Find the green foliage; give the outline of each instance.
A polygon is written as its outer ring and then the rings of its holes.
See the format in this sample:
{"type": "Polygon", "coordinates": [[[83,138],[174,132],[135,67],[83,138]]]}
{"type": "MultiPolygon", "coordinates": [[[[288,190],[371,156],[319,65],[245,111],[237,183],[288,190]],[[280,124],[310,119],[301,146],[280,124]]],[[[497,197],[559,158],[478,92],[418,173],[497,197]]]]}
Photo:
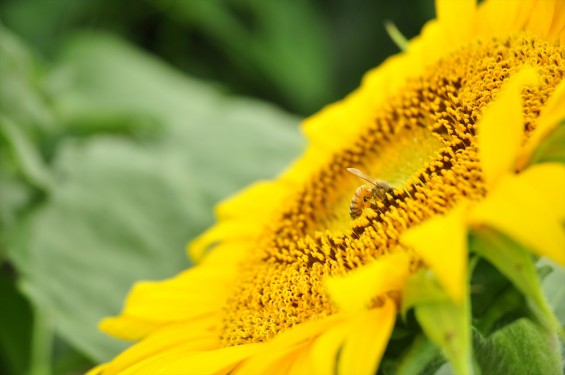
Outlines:
{"type": "Polygon", "coordinates": [[[7,117],[0,115],[0,133],[9,147],[17,168],[26,182],[32,186],[46,193],[50,191],[53,187],[52,177],[42,158],[38,153],[33,144],[22,127],[17,125],[7,117]]]}
{"type": "Polygon", "coordinates": [[[560,323],[562,327],[565,327],[565,288],[563,287],[565,284],[565,269],[547,261],[545,258],[539,264],[546,267],[548,264],[552,271],[543,279],[542,285],[542,289],[547,299],[548,303],[551,307],[557,319],[560,323]]]}
{"type": "Polygon", "coordinates": [[[487,336],[520,318],[525,317],[532,317],[532,313],[528,307],[526,299],[522,293],[501,273],[494,266],[481,258],[472,274],[471,287],[472,311],[475,323],[474,328],[479,331],[482,335],[487,336]]]}
{"type": "Polygon", "coordinates": [[[438,347],[424,335],[420,335],[415,338],[413,342],[408,348],[403,356],[398,363],[396,375],[402,375],[419,374],[424,375],[433,374],[444,362],[443,356],[441,355],[438,347]]]}
{"type": "MultiPolygon", "coordinates": [[[[88,357],[98,362],[110,358],[125,345],[97,331],[96,326],[101,317],[118,313],[128,290],[136,280],[167,278],[189,265],[183,247],[213,222],[213,205],[255,180],[274,177],[302,150],[303,141],[297,129],[298,119],[264,103],[228,94],[235,93],[264,97],[298,113],[309,114],[357,86],[363,72],[397,50],[385,33],[380,14],[395,15],[380,5],[304,2],[240,0],[192,1],[143,1],[134,5],[106,0],[49,0],[19,0],[0,3],[0,15],[7,26],[0,28],[0,259],[16,268],[16,282],[36,312],[28,371],[42,373],[83,371],[88,357]],[[151,52],[145,52],[115,37],[116,33],[151,52]],[[181,70],[175,70],[151,55],[156,55],[181,70]],[[208,83],[195,80],[190,75],[205,78],[208,83]]],[[[427,11],[410,22],[396,13],[399,28],[412,36],[432,14],[431,2],[425,2],[427,11]]],[[[27,370],[9,365],[7,374],[19,374],[27,370]]],[[[7,311],[0,311],[0,319],[6,318],[7,311]]]]}
{"type": "Polygon", "coordinates": [[[474,355],[483,374],[549,375],[554,374],[562,374],[563,365],[559,340],[556,334],[549,331],[544,327],[528,319],[522,318],[497,331],[491,337],[485,338],[477,332],[474,342],[474,355]]]}
{"type": "Polygon", "coordinates": [[[25,374],[28,370],[32,345],[33,312],[31,307],[25,297],[20,294],[16,288],[13,280],[11,280],[8,270],[2,270],[5,272],[0,273],[0,301],[2,301],[2,308],[1,312],[2,324],[0,324],[0,373],[5,374],[25,374]]]}
{"type": "Polygon", "coordinates": [[[562,347],[558,335],[564,319],[565,297],[563,290],[565,270],[544,259],[536,265],[532,256],[520,245],[501,233],[482,227],[471,232],[469,236],[469,247],[473,254],[470,263],[471,312],[468,318],[465,303],[454,304],[441,288],[430,271],[419,271],[410,277],[404,290],[402,304],[402,330],[412,332],[403,335],[404,343],[392,338],[386,353],[387,357],[379,373],[386,374],[430,374],[441,375],[467,373],[487,374],[560,374],[563,368],[562,347]],[[469,361],[466,353],[470,350],[470,334],[466,331],[471,324],[473,330],[472,349],[473,362],[469,361]],[[411,323],[412,315],[416,317],[426,337],[411,323]],[[395,354],[399,345],[405,350],[399,357],[395,354]],[[406,337],[415,337],[410,344],[406,345],[406,337]]]}
{"type": "Polygon", "coordinates": [[[417,35],[424,22],[434,16],[434,2],[429,0],[401,0],[394,2],[319,0],[290,1],[286,0],[209,0],[205,1],[183,0],[152,0],[138,1],[133,4],[108,0],[6,0],[0,7],[0,12],[8,26],[34,43],[37,48],[47,55],[55,55],[62,38],[82,29],[111,31],[121,35],[159,56],[188,74],[220,84],[234,93],[259,97],[275,102],[294,113],[309,115],[325,105],[342,97],[358,86],[362,74],[399,50],[383,28],[385,20],[390,19],[404,35],[410,38],[417,35]]]}
{"type": "MultiPolygon", "coordinates": [[[[427,0],[391,2],[289,1],[236,0],[115,2],[111,0],[12,0],[1,3],[0,48],[0,312],[0,374],[80,374],[97,362],[111,358],[127,344],[98,332],[97,324],[103,316],[118,314],[128,290],[138,280],[161,280],[191,265],[184,250],[187,243],[213,223],[213,205],[255,180],[274,177],[302,151],[304,143],[298,129],[299,119],[271,105],[241,95],[262,97],[294,113],[309,114],[357,87],[362,74],[398,50],[382,26],[386,16],[399,28],[392,31],[398,44],[415,34],[433,12],[433,2],[427,0]]],[[[484,258],[474,255],[471,270],[471,304],[453,304],[429,271],[413,275],[403,296],[402,310],[379,374],[429,374],[466,373],[551,373],[563,370],[557,337],[546,329],[565,324],[565,270],[543,260],[537,266],[552,270],[544,279],[527,252],[508,239],[487,231],[470,237],[470,248],[484,258]],[[473,323],[474,364],[469,362],[470,343],[469,320],[473,323]]],[[[532,162],[563,161],[563,127],[562,123],[536,150],[532,162]]]]}
{"type": "MultiPolygon", "coordinates": [[[[123,349],[125,344],[97,331],[97,324],[103,316],[117,314],[131,285],[140,279],[160,279],[171,276],[189,265],[184,249],[189,240],[212,223],[212,205],[256,179],[272,177],[301,152],[303,142],[298,130],[298,119],[271,106],[254,100],[229,97],[214,88],[184,76],[155,59],[112,37],[91,34],[77,37],[70,42],[55,62],[40,69],[34,59],[21,62],[37,66],[15,77],[11,85],[15,87],[31,80],[31,71],[43,71],[35,78],[36,90],[22,91],[22,100],[30,102],[44,97],[47,122],[25,118],[28,109],[16,106],[2,108],[0,122],[4,168],[0,172],[7,175],[0,186],[18,191],[18,187],[25,187],[26,194],[12,202],[14,195],[1,195],[7,204],[0,207],[3,217],[9,218],[0,229],[3,237],[2,245],[19,273],[18,285],[40,313],[39,319],[53,325],[56,334],[95,361],[107,360],[123,349]]],[[[52,337],[39,343],[37,360],[44,363],[50,356],[52,337]]],[[[13,53],[4,48],[4,53],[14,60],[31,55],[13,53]]],[[[25,47],[13,39],[16,51],[25,51],[25,47]]],[[[32,363],[36,370],[49,364],[32,363]]],[[[53,334],[48,331],[36,332],[39,336],[53,334]]]]}
{"type": "MultiPolygon", "coordinates": [[[[473,367],[471,353],[471,337],[470,330],[471,320],[470,305],[467,299],[457,302],[452,301],[448,295],[441,288],[437,280],[429,270],[421,270],[411,276],[404,290],[402,304],[404,316],[409,308],[413,308],[416,318],[422,329],[431,342],[441,349],[453,367],[456,374],[471,374],[473,367]]],[[[427,373],[438,365],[441,357],[437,351],[433,351],[426,342],[420,342],[416,339],[412,345],[427,347],[423,353],[409,347],[401,362],[400,371],[416,371],[421,374],[427,373]]]]}
{"type": "MultiPolygon", "coordinates": [[[[559,324],[547,302],[543,293],[537,270],[533,259],[529,252],[521,245],[503,234],[488,228],[475,229],[470,237],[470,249],[483,257],[499,270],[521,293],[525,298],[528,306],[532,313],[540,323],[550,330],[561,330],[559,324]]],[[[500,305],[505,310],[509,305],[500,305]]],[[[495,303],[499,305],[500,301],[495,303]]]]}
{"type": "Polygon", "coordinates": [[[548,135],[540,144],[536,149],[530,160],[530,164],[549,162],[556,162],[565,163],[565,120],[562,120],[548,135]]]}
{"type": "Polygon", "coordinates": [[[331,75],[333,65],[329,49],[330,45],[320,12],[316,12],[312,2],[247,0],[243,1],[151,1],[178,23],[201,30],[210,37],[215,46],[224,54],[223,61],[236,68],[246,81],[257,84],[261,81],[287,100],[292,107],[302,112],[324,105],[323,98],[335,95],[335,83],[331,75]],[[240,22],[242,17],[248,22],[240,22]]]}

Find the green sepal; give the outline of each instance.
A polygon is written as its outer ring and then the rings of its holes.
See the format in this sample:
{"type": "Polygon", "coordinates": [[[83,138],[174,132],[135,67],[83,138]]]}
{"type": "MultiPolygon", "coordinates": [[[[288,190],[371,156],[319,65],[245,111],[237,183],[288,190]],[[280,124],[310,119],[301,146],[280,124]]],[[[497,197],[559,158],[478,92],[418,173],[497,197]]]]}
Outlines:
{"type": "Polygon", "coordinates": [[[424,303],[429,303],[443,301],[449,298],[442,289],[432,272],[426,269],[422,269],[410,276],[406,284],[402,295],[401,314],[403,320],[406,320],[406,315],[409,310],[417,305],[424,303]]]}
{"type": "Polygon", "coordinates": [[[472,374],[473,370],[471,353],[470,312],[469,302],[467,297],[459,303],[454,303],[441,288],[438,282],[430,271],[421,270],[410,278],[403,294],[403,314],[413,306],[416,318],[428,338],[443,350],[455,373],[459,375],[472,374]]]}
{"type": "Polygon", "coordinates": [[[445,361],[445,359],[438,347],[423,334],[416,336],[416,337],[398,362],[395,375],[414,375],[412,374],[424,375],[433,374],[445,361]]]}
{"type": "Polygon", "coordinates": [[[521,245],[501,233],[489,228],[483,227],[472,231],[470,235],[469,242],[470,250],[478,254],[483,257],[492,264],[525,296],[527,304],[540,323],[550,330],[558,332],[562,332],[559,324],[553,313],[548,305],[542,292],[540,281],[534,261],[530,253],[521,245]]]}
{"type": "Polygon", "coordinates": [[[532,164],[548,162],[556,162],[565,163],[565,118],[557,126],[538,146],[535,150],[530,160],[529,164],[532,164]]]}
{"type": "Polygon", "coordinates": [[[556,317],[562,326],[565,326],[565,268],[559,266],[544,258],[538,262],[538,266],[544,267],[548,267],[552,270],[547,276],[543,278],[542,287],[544,294],[556,317]]]}
{"type": "Polygon", "coordinates": [[[407,312],[405,319],[397,319],[387,347],[378,370],[377,375],[392,375],[407,374],[432,375],[442,364],[446,363],[447,360],[439,348],[424,335],[420,326],[416,319],[414,310],[412,309],[407,312]]]}

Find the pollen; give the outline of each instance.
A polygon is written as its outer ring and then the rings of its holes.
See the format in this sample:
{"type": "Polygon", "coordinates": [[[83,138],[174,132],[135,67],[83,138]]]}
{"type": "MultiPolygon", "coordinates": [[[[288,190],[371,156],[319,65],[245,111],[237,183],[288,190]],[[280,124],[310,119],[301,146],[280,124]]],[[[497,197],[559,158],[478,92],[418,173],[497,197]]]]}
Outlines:
{"type": "MultiPolygon", "coordinates": [[[[339,311],[325,292],[323,281],[326,276],[344,274],[385,254],[405,250],[397,243],[401,233],[428,218],[444,213],[460,201],[479,201],[486,193],[477,153],[476,126],[485,107],[494,99],[506,80],[524,65],[535,66],[541,78],[539,85],[525,88],[522,92],[525,124],[525,138],[534,127],[545,102],[565,74],[565,49],[523,34],[504,39],[479,40],[428,67],[423,75],[407,82],[402,90],[375,109],[373,120],[358,135],[356,143],[343,145],[343,149],[332,156],[325,167],[318,170],[302,188],[284,202],[284,206],[265,228],[264,232],[241,267],[239,278],[224,309],[222,344],[228,346],[264,341],[297,324],[331,315],[339,311]],[[349,204],[357,187],[365,182],[347,172],[348,167],[357,168],[372,177],[390,182],[394,190],[379,201],[364,210],[361,216],[353,220],[349,214],[349,204]]],[[[375,303],[389,297],[399,304],[399,291],[391,291],[382,296],[375,296],[375,303]]],[[[413,255],[412,272],[421,265],[421,261],[413,255]]]]}

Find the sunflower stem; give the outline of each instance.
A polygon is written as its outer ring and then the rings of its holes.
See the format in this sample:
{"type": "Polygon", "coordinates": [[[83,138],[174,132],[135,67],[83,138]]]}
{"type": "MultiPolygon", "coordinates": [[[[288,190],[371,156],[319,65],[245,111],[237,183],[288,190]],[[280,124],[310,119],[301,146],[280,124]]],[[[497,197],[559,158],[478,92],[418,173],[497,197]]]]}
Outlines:
{"type": "Polygon", "coordinates": [[[34,317],[32,339],[32,344],[30,360],[30,366],[27,375],[51,375],[51,356],[53,344],[53,332],[52,325],[44,315],[40,313],[37,307],[34,310],[34,317]]]}

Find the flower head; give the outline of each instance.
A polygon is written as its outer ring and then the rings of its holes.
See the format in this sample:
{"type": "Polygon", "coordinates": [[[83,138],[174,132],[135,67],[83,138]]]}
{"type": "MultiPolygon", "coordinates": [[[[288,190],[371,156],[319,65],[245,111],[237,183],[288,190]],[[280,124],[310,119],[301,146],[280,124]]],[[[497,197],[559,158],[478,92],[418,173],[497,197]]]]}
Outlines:
{"type": "Polygon", "coordinates": [[[557,165],[525,169],[529,155],[560,118],[564,117],[565,27],[563,2],[487,2],[477,7],[473,1],[438,1],[438,19],[427,24],[421,35],[409,42],[407,51],[387,60],[382,66],[368,73],[359,89],[340,102],[326,108],[303,124],[311,144],[302,157],[275,181],[256,184],[217,207],[218,223],[190,245],[189,252],[200,264],[168,281],[136,284],[120,317],[105,319],[101,328],[117,337],[142,340],[109,363],[100,366],[95,373],[335,373],[374,373],[384,352],[403,301],[407,281],[420,270],[429,268],[455,304],[462,304],[466,297],[467,260],[466,227],[491,226],[565,266],[563,230],[557,223],[565,216],[565,207],[556,187],[548,187],[557,178],[557,187],[564,187],[564,167],[557,165]],[[359,203],[360,215],[352,219],[349,209],[354,192],[364,182],[346,171],[355,167],[373,178],[385,181],[393,188],[359,203]],[[536,228],[519,221],[532,214],[541,221],[536,228]]]}

